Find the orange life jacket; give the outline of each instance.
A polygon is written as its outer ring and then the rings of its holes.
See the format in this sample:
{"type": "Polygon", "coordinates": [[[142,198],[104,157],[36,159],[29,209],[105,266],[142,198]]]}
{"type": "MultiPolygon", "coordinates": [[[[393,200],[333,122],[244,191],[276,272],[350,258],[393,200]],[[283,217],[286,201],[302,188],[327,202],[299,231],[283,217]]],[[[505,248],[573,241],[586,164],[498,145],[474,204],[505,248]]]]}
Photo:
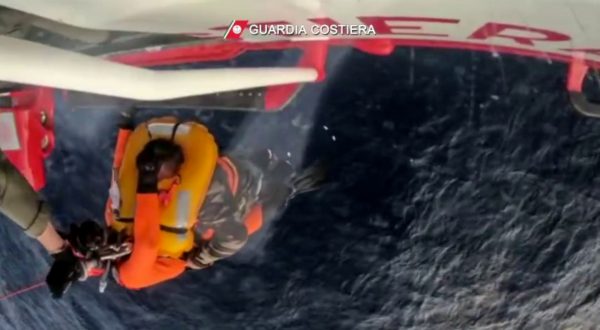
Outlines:
{"type": "MultiPolygon", "coordinates": [[[[236,166],[226,157],[218,158],[216,145],[212,136],[204,126],[194,122],[179,123],[174,117],[165,117],[152,120],[137,127],[134,131],[120,130],[114,157],[114,179],[105,213],[107,224],[114,229],[120,231],[124,230],[133,237],[133,251],[129,258],[118,266],[119,280],[123,286],[132,289],[144,288],[176,277],[186,270],[187,261],[180,259],[195,246],[193,229],[216,167],[223,169],[227,176],[230,189],[235,195],[239,180],[236,166]],[[170,197],[167,204],[160,194],[136,194],[137,172],[134,160],[146,144],[154,138],[171,138],[183,148],[185,161],[180,171],[180,179],[177,185],[168,189],[170,197]]],[[[255,233],[262,225],[263,218],[261,205],[255,205],[244,220],[249,234],[255,233]]],[[[158,187],[172,184],[172,182],[161,182],[158,187]]],[[[202,239],[210,239],[212,233],[208,232],[202,239]]]]}

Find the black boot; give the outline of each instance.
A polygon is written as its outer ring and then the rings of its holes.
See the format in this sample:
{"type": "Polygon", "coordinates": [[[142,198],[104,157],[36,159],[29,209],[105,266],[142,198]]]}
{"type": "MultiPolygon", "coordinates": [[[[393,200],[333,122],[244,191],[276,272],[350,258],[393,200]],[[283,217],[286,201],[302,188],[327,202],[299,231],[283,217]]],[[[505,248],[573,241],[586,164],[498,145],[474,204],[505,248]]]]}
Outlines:
{"type": "Polygon", "coordinates": [[[60,252],[52,254],[54,261],[46,278],[46,282],[52,294],[53,298],[57,299],[61,298],[74,282],[87,278],[87,268],[86,263],[89,259],[91,254],[105,244],[106,238],[106,233],[97,223],[88,220],[79,225],[72,225],[70,233],[61,235],[66,239],[65,246],[60,252]]]}
{"type": "Polygon", "coordinates": [[[300,194],[301,194],[317,190],[322,187],[325,181],[326,175],[326,165],[321,162],[317,162],[301,171],[292,175],[289,185],[291,187],[292,191],[290,198],[291,199],[300,194]]]}
{"type": "Polygon", "coordinates": [[[81,278],[85,274],[84,265],[81,259],[74,254],[72,248],[68,244],[62,251],[52,255],[54,261],[46,278],[47,285],[51,292],[53,299],[60,299],[66,291],[70,288],[71,284],[81,278]]]}
{"type": "Polygon", "coordinates": [[[294,172],[291,166],[285,162],[280,162],[274,167],[272,172],[266,174],[260,198],[267,213],[274,214],[287,207],[288,203],[294,198],[300,194],[314,191],[322,187],[325,180],[326,168],[323,163],[318,162],[305,169],[298,172],[294,172]]]}

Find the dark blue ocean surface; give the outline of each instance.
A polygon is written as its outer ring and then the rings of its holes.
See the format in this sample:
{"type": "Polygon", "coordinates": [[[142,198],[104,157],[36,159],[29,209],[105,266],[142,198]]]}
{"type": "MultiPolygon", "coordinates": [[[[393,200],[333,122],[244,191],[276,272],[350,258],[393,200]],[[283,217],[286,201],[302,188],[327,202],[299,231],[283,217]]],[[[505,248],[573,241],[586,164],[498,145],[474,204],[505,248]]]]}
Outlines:
{"type": "MultiPolygon", "coordinates": [[[[323,158],[330,164],[329,183],[321,191],[297,198],[278,219],[272,221],[242,254],[204,271],[190,272],[175,281],[137,292],[127,291],[111,284],[103,295],[98,293],[95,279],[73,287],[63,301],[53,301],[44,287],[0,303],[0,329],[472,329],[594,329],[600,322],[597,299],[600,293],[599,182],[600,122],[574,114],[564,89],[566,65],[546,61],[462,51],[415,49],[399,49],[391,56],[379,57],[352,50],[332,51],[327,82],[307,86],[284,112],[275,114],[199,111],[141,111],[137,120],[171,113],[205,122],[215,133],[224,150],[270,147],[299,166],[323,158]]],[[[109,182],[112,148],[116,137],[115,112],[100,109],[83,111],[61,106],[57,115],[58,146],[48,163],[49,182],[44,194],[52,204],[60,227],[88,218],[101,220],[109,182]]],[[[48,269],[49,259],[40,247],[7,221],[0,222],[0,290],[5,293],[41,280],[48,269]]],[[[268,53],[246,56],[228,65],[288,64],[297,54],[292,52],[284,56],[268,53]]]]}

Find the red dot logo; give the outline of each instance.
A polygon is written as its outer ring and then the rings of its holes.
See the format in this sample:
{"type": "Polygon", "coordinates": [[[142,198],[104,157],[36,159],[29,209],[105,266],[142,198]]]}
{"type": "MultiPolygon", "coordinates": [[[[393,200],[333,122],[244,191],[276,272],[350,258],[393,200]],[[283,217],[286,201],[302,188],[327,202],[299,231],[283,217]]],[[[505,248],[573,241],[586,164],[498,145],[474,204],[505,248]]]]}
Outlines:
{"type": "Polygon", "coordinates": [[[248,25],[248,20],[234,20],[230,25],[227,30],[224,36],[224,39],[240,39],[244,29],[246,29],[248,25]]]}

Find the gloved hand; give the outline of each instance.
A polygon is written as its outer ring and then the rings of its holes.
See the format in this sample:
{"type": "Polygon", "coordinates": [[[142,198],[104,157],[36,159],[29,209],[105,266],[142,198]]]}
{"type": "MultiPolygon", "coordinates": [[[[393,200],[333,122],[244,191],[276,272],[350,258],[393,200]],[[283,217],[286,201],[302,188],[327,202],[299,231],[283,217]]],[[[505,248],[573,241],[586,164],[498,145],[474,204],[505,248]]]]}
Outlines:
{"type": "Polygon", "coordinates": [[[245,225],[236,221],[228,221],[219,225],[214,228],[215,232],[213,236],[207,241],[203,241],[197,246],[191,250],[187,257],[188,263],[192,269],[202,269],[211,266],[220,260],[233,256],[243,248],[247,242],[248,238],[248,231],[245,225]]]}
{"type": "Polygon", "coordinates": [[[72,247],[84,257],[88,256],[90,251],[96,250],[104,245],[107,239],[108,232],[97,223],[91,220],[87,220],[79,225],[72,224],[68,235],[66,235],[67,239],[72,247]]]}

